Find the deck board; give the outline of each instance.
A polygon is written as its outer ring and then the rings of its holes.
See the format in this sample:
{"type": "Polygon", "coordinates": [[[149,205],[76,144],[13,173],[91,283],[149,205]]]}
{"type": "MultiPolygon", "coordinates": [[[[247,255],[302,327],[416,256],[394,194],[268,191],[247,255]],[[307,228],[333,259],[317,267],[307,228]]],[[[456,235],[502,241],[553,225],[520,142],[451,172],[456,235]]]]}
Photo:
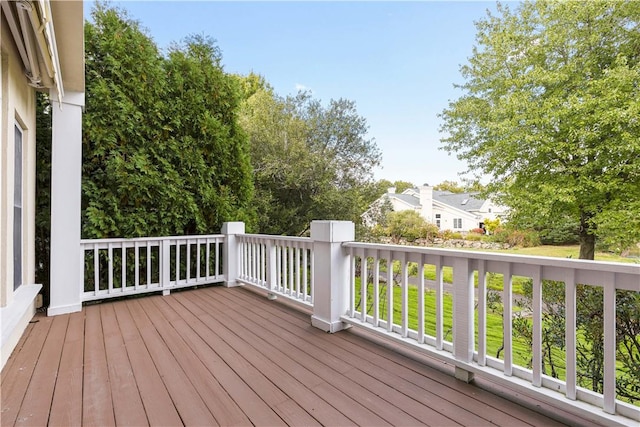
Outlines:
{"type": "Polygon", "coordinates": [[[148,424],[147,418],[130,362],[129,358],[112,303],[101,307],[101,323],[103,327],[105,350],[108,366],[109,380],[111,385],[114,417],[117,425],[143,425],[148,424]]]}
{"type": "MultiPolygon", "coordinates": [[[[283,425],[451,425],[554,426],[563,424],[474,385],[460,382],[421,355],[415,355],[361,332],[346,331],[330,335],[310,326],[309,315],[241,288],[210,287],[174,293],[168,296],[148,296],[86,306],[80,313],[49,318],[39,314],[29,326],[2,372],[2,425],[248,425],[268,426],[283,425]]],[[[591,425],[587,421],[564,414],[564,419],[575,425],[591,425]]]]}
{"type": "Polygon", "coordinates": [[[29,426],[38,425],[45,425],[48,421],[53,394],[65,337],[69,320],[69,316],[59,317],[54,319],[37,362],[30,382],[25,394],[24,401],[34,402],[31,406],[22,404],[18,415],[16,424],[29,426]]]}
{"type": "Polygon", "coordinates": [[[82,420],[82,406],[76,403],[82,400],[83,384],[84,333],[84,313],[78,312],[70,315],[62,353],[58,375],[54,391],[49,418],[49,426],[71,426],[80,425],[82,420]]]}
{"type": "Polygon", "coordinates": [[[2,376],[0,387],[2,394],[0,415],[2,416],[2,424],[13,425],[17,418],[33,373],[50,328],[53,322],[53,318],[47,318],[40,316],[36,320],[30,327],[28,338],[22,346],[15,349],[7,363],[7,368],[2,370],[2,376]]]}
{"type": "Polygon", "coordinates": [[[100,312],[102,307],[97,305],[85,307],[84,374],[83,379],[82,424],[87,425],[114,426],[115,422],[109,377],[100,312]]]}
{"type": "Polygon", "coordinates": [[[123,335],[123,339],[128,351],[130,364],[138,386],[139,393],[147,415],[148,420],[151,425],[178,425],[182,423],[181,419],[170,395],[154,363],[150,362],[152,359],[137,328],[126,326],[135,324],[125,301],[112,303],[123,335]]]}

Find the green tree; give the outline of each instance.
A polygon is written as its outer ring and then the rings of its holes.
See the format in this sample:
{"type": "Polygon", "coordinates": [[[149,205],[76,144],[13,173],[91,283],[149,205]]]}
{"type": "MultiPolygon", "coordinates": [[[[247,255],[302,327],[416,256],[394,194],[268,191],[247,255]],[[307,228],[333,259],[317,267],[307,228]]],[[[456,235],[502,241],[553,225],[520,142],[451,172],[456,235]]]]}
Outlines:
{"type": "Polygon", "coordinates": [[[44,305],[48,306],[49,300],[50,256],[50,239],[51,229],[50,224],[51,202],[51,149],[52,123],[51,106],[48,94],[36,92],[36,177],[35,188],[36,194],[35,201],[36,205],[35,224],[35,281],[43,285],[42,293],[44,305]]]}
{"type": "Polygon", "coordinates": [[[183,46],[173,46],[168,59],[163,57],[154,43],[124,11],[97,3],[92,12],[92,22],[85,23],[86,87],[86,111],[83,117],[83,236],[91,238],[144,236],[217,232],[223,220],[251,219],[251,175],[246,138],[235,123],[240,90],[232,79],[223,73],[218,51],[210,40],[196,37],[187,40],[183,46]]]}
{"type": "Polygon", "coordinates": [[[511,210],[512,216],[528,223],[551,222],[558,213],[570,215],[579,230],[580,258],[593,259],[598,226],[632,231],[621,217],[612,228],[612,213],[622,208],[634,217],[639,217],[638,204],[640,197],[640,121],[640,64],[640,3],[611,1],[577,2],[534,1],[521,4],[513,11],[507,6],[498,3],[496,16],[490,14],[477,23],[477,43],[467,65],[460,68],[466,83],[459,86],[465,93],[442,112],[442,131],[449,135],[443,139],[443,148],[468,162],[469,170],[492,177],[487,189],[511,210]]]}
{"type": "Polygon", "coordinates": [[[250,96],[243,102],[241,122],[251,141],[251,158],[254,170],[254,179],[258,217],[258,228],[262,233],[303,235],[313,219],[322,218],[360,222],[360,216],[375,198],[372,192],[371,169],[379,163],[380,155],[373,140],[366,137],[367,127],[365,119],[358,115],[353,102],[345,100],[331,100],[326,107],[306,93],[300,93],[295,96],[280,97],[264,82],[254,76],[249,76],[242,86],[250,96]]]}
{"type": "Polygon", "coordinates": [[[465,188],[455,181],[446,180],[434,186],[434,189],[440,191],[447,191],[453,193],[463,193],[465,192],[465,188]]]}
{"type": "Polygon", "coordinates": [[[171,130],[169,143],[175,156],[172,163],[185,177],[182,187],[185,196],[190,199],[191,211],[185,226],[185,234],[213,232],[226,220],[245,221],[250,229],[255,221],[252,204],[253,196],[252,170],[250,163],[248,139],[238,122],[238,113],[241,100],[241,89],[235,79],[224,72],[221,63],[221,55],[213,39],[200,35],[186,37],[181,45],[176,44],[171,47],[165,65],[167,80],[167,112],[168,126],[171,130]]]}
{"type": "Polygon", "coordinates": [[[390,237],[393,243],[400,243],[402,239],[408,242],[413,242],[420,238],[425,238],[431,240],[438,234],[438,229],[435,225],[428,222],[416,211],[412,210],[403,210],[405,211],[389,212],[387,215],[385,232],[386,236],[390,237]]]}

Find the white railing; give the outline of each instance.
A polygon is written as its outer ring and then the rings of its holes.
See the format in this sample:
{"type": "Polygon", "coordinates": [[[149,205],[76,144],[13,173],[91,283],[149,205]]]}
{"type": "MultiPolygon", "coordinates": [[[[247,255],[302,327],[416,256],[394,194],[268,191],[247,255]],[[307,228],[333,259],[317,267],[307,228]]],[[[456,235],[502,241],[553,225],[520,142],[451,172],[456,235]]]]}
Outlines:
{"type": "Polygon", "coordinates": [[[237,236],[240,254],[238,278],[239,282],[266,290],[273,295],[279,295],[309,306],[313,306],[314,284],[313,276],[314,270],[313,243],[309,238],[246,234],[237,236]]]}
{"type": "Polygon", "coordinates": [[[354,225],[345,221],[314,221],[311,225],[311,238],[244,234],[244,223],[225,223],[222,235],[125,239],[81,240],[83,288],[81,292],[82,301],[160,291],[166,293],[175,288],[220,282],[228,286],[243,284],[259,289],[271,297],[280,296],[312,310],[311,324],[328,332],[336,332],[350,326],[362,328],[428,354],[455,366],[458,379],[469,380],[474,374],[489,376],[496,382],[596,421],[613,425],[636,425],[640,418],[640,408],[616,399],[616,293],[624,291],[640,292],[640,265],[612,263],[354,242],[354,225]],[[586,286],[602,289],[602,325],[604,333],[604,380],[601,394],[580,387],[577,354],[581,332],[578,328],[577,292],[586,286]],[[544,370],[542,329],[544,325],[543,313],[550,305],[544,298],[545,281],[561,282],[564,295],[564,337],[561,345],[562,375],[550,376],[544,370]],[[522,338],[514,334],[514,320],[518,315],[530,319],[530,363],[519,362],[518,348],[522,348],[522,338]],[[522,282],[527,277],[532,287],[532,304],[524,314],[514,294],[514,281],[522,282]],[[497,321],[489,303],[488,277],[495,288],[496,275],[502,276],[499,286],[501,316],[497,321]],[[489,338],[499,328],[502,347],[499,358],[495,353],[495,337],[489,338]],[[424,279],[427,268],[431,280],[424,279]]]}
{"type": "Polygon", "coordinates": [[[366,328],[453,363],[460,372],[490,375],[505,383],[539,391],[543,397],[558,403],[558,390],[566,395],[564,401],[580,401],[599,406],[606,414],[618,414],[634,420],[640,420],[640,408],[616,399],[616,290],[640,291],[640,269],[639,265],[524,256],[364,243],[343,243],[343,249],[351,264],[349,306],[342,320],[354,326],[366,328]],[[578,333],[576,325],[576,289],[580,284],[603,288],[604,372],[603,394],[598,394],[578,386],[576,367],[576,343],[578,333]],[[564,282],[566,314],[565,319],[565,380],[544,375],[542,365],[542,290],[544,280],[564,282]],[[512,284],[515,277],[526,277],[532,280],[533,292],[531,316],[532,324],[532,366],[530,370],[513,362],[513,317],[517,315],[512,284]],[[503,275],[503,288],[501,292],[503,343],[503,358],[492,357],[487,351],[487,276],[490,272],[503,275]],[[450,267],[453,275],[453,285],[444,285],[443,272],[450,267]],[[445,286],[450,286],[451,310],[444,309],[445,286]],[[408,272],[411,262],[418,272],[411,285],[408,272]],[[425,267],[435,272],[435,281],[425,281],[425,267]],[[435,301],[425,305],[425,293],[430,287],[435,301]],[[397,285],[393,286],[392,267],[395,260],[397,267],[397,285]],[[453,326],[449,332],[445,327],[446,316],[450,316],[453,326]],[[416,292],[415,305],[410,305],[409,292],[416,292]],[[479,278],[477,291],[474,286],[474,275],[479,278]],[[410,326],[410,318],[417,320],[415,327],[410,326]],[[477,315],[477,332],[473,321],[477,315]]]}
{"type": "Polygon", "coordinates": [[[225,241],[225,235],[208,235],[202,236],[163,237],[151,238],[81,240],[82,270],[82,301],[87,301],[149,292],[166,291],[176,288],[222,282],[225,278],[222,267],[222,248],[225,241]]]}

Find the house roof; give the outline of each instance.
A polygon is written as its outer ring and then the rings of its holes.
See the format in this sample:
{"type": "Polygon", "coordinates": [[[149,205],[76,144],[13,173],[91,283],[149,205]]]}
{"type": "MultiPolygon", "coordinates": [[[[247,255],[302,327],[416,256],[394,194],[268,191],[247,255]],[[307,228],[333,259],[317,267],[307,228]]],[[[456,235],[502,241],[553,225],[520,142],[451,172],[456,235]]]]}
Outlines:
{"type": "Polygon", "coordinates": [[[477,197],[478,193],[453,193],[446,191],[433,191],[433,199],[440,202],[459,209],[469,212],[478,211],[487,200],[478,198],[477,197]]]}
{"type": "Polygon", "coordinates": [[[402,201],[414,207],[419,207],[421,206],[419,198],[414,196],[410,194],[397,194],[393,193],[395,194],[388,194],[386,195],[390,198],[394,198],[402,201]]]}
{"type": "Polygon", "coordinates": [[[66,90],[77,92],[85,92],[84,45],[84,29],[83,2],[78,0],[66,1],[68,0],[52,0],[50,3],[52,18],[54,25],[56,42],[58,47],[57,52],[59,57],[61,72],[64,88],[66,90]]]}
{"type": "MultiPolygon", "coordinates": [[[[458,209],[469,212],[474,212],[479,210],[485,202],[486,200],[477,197],[479,193],[452,193],[448,191],[443,191],[433,190],[433,200],[458,209]]],[[[386,195],[391,198],[395,198],[403,201],[415,207],[420,207],[419,189],[407,189],[403,194],[389,193],[386,195]]]]}

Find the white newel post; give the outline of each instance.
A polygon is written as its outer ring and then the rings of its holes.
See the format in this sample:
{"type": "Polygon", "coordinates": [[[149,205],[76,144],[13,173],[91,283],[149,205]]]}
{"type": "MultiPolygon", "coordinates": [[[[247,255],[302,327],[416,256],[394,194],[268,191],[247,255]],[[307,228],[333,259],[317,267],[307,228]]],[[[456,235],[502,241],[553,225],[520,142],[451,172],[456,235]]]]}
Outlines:
{"type": "MultiPolygon", "coordinates": [[[[453,325],[453,354],[455,359],[467,363],[473,362],[474,339],[474,284],[473,271],[471,267],[471,260],[463,258],[455,258],[453,262],[453,296],[454,300],[453,325]]],[[[455,377],[466,382],[470,382],[473,378],[473,373],[460,367],[456,366],[455,371],[455,377]]]]}
{"type": "Polygon", "coordinates": [[[349,257],[345,254],[341,243],[355,240],[355,227],[353,222],[347,221],[312,221],[311,226],[311,236],[314,246],[314,313],[311,318],[312,325],[327,332],[333,333],[348,327],[339,318],[348,311],[349,301],[349,257]]]}
{"type": "Polygon", "coordinates": [[[51,197],[50,286],[50,304],[48,310],[48,316],[80,311],[82,307],[81,296],[83,289],[82,276],[83,261],[80,244],[81,234],[81,182],[82,160],[82,110],[84,106],[84,93],[74,92],[66,92],[61,103],[57,100],[57,94],[55,90],[51,91],[52,104],[52,140],[51,197]]]}
{"type": "Polygon", "coordinates": [[[224,285],[227,287],[239,286],[237,279],[239,275],[242,259],[240,251],[240,246],[236,239],[236,235],[245,234],[245,224],[242,222],[225,222],[223,224],[221,233],[225,235],[225,240],[223,254],[223,270],[225,277],[224,285]]]}

